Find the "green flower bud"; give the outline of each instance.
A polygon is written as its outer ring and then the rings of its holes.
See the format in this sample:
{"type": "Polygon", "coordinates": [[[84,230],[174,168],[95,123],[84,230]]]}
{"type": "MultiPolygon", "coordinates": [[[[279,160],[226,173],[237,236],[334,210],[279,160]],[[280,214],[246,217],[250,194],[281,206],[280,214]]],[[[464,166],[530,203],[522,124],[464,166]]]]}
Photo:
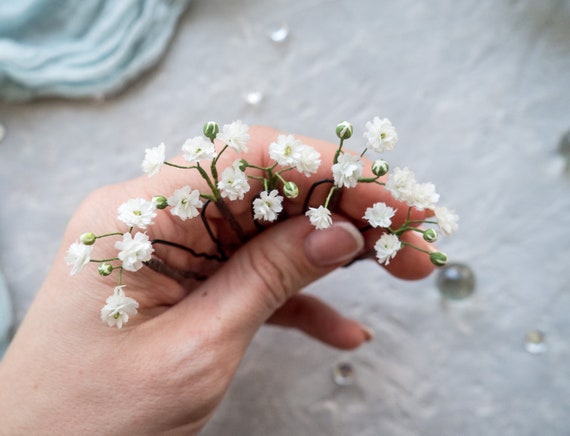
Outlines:
{"type": "Polygon", "coordinates": [[[98,267],[98,271],[101,276],[108,276],[112,273],[113,269],[112,265],[108,263],[104,262],[105,263],[101,263],[98,267]]]}
{"type": "Polygon", "coordinates": [[[447,262],[448,258],[447,257],[444,253],[440,252],[433,252],[428,256],[430,256],[430,260],[434,265],[439,266],[444,266],[447,262]]]}
{"type": "Polygon", "coordinates": [[[96,239],[96,235],[90,232],[86,233],[85,233],[80,236],[80,242],[85,245],[92,245],[95,243],[96,239]]]}
{"type": "Polygon", "coordinates": [[[336,136],[343,140],[348,139],[352,136],[353,132],[353,128],[352,124],[347,121],[342,121],[344,122],[339,123],[336,128],[336,136]]]}
{"type": "Polygon", "coordinates": [[[299,194],[299,190],[297,185],[293,182],[289,181],[284,184],[283,191],[284,194],[287,198],[292,199],[296,198],[299,194]]]}
{"type": "Polygon", "coordinates": [[[244,172],[249,165],[248,162],[244,159],[240,159],[239,167],[240,171],[244,172]]]}
{"type": "Polygon", "coordinates": [[[423,232],[423,239],[428,242],[431,243],[435,242],[438,238],[438,234],[436,230],[432,228],[429,228],[423,232]]]}
{"type": "Polygon", "coordinates": [[[154,196],[152,199],[152,201],[156,207],[156,208],[161,210],[166,208],[168,205],[167,198],[163,196],[159,195],[160,196],[154,196]]]}
{"type": "Polygon", "coordinates": [[[204,135],[212,141],[215,139],[219,131],[219,126],[217,122],[213,121],[209,121],[204,125],[203,130],[204,135]]]}
{"type": "Polygon", "coordinates": [[[389,163],[382,159],[376,159],[372,165],[372,171],[376,176],[380,177],[386,174],[389,170],[389,163]]]}

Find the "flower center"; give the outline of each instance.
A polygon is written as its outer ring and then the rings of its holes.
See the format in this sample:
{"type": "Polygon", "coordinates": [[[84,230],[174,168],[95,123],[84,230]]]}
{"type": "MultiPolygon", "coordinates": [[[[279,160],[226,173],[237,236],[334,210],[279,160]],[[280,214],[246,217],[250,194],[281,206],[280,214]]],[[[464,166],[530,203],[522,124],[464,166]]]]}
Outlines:
{"type": "Polygon", "coordinates": [[[141,216],[142,214],[143,213],[139,210],[135,210],[134,209],[133,214],[137,216],[141,216]]]}
{"type": "Polygon", "coordinates": [[[383,140],[386,139],[386,135],[387,136],[385,132],[383,132],[380,134],[380,138],[383,140]]]}

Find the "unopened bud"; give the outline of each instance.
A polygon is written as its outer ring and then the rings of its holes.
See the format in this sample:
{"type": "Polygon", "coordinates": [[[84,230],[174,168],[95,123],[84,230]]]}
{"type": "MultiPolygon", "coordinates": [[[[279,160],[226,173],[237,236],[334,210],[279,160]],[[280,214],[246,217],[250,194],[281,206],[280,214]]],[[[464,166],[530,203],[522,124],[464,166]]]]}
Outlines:
{"type": "Polygon", "coordinates": [[[438,238],[438,234],[436,230],[432,228],[428,228],[430,229],[426,229],[423,233],[423,239],[428,242],[431,243],[435,242],[438,238]]]}
{"type": "Polygon", "coordinates": [[[98,267],[98,271],[101,276],[108,276],[112,273],[113,269],[112,265],[108,263],[104,262],[105,263],[101,263],[98,267]]]}
{"type": "Polygon", "coordinates": [[[293,182],[289,181],[284,184],[283,191],[284,194],[287,198],[292,199],[296,198],[299,194],[299,190],[297,185],[293,182]]]}
{"type": "Polygon", "coordinates": [[[372,172],[378,177],[380,177],[386,174],[389,170],[389,163],[382,159],[376,159],[372,165],[372,172]]]}
{"type": "Polygon", "coordinates": [[[90,232],[86,233],[85,233],[80,236],[80,242],[85,245],[92,245],[95,243],[96,239],[96,235],[90,232]]]}
{"type": "Polygon", "coordinates": [[[213,121],[209,121],[204,125],[203,130],[204,135],[212,141],[215,139],[219,131],[219,126],[217,122],[213,121]]]}
{"type": "Polygon", "coordinates": [[[156,208],[161,210],[166,208],[168,206],[168,202],[166,197],[162,196],[158,195],[160,196],[155,196],[152,198],[152,202],[153,202],[156,208]]]}
{"type": "Polygon", "coordinates": [[[344,122],[339,123],[336,128],[336,136],[343,140],[348,139],[352,136],[353,132],[353,128],[352,124],[347,121],[342,121],[344,122]]]}
{"type": "Polygon", "coordinates": [[[247,161],[244,159],[240,159],[238,167],[240,171],[244,172],[249,165],[247,161]]]}
{"type": "Polygon", "coordinates": [[[434,265],[439,266],[444,266],[447,262],[447,257],[444,253],[440,252],[433,252],[428,256],[430,256],[430,260],[434,265]]]}

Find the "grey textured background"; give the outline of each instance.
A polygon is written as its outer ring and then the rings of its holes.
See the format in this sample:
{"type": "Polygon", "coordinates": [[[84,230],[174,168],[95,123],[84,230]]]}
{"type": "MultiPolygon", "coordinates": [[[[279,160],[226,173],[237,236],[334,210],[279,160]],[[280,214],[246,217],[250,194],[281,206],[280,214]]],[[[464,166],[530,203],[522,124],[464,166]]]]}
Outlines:
{"type": "Polygon", "coordinates": [[[294,332],[266,328],[256,337],[218,414],[204,431],[204,435],[568,435],[570,424],[570,270],[570,178],[557,151],[559,138],[570,128],[570,2],[561,0],[311,1],[193,1],[162,64],[119,97],[85,102],[47,101],[21,105],[0,103],[0,120],[8,134],[0,144],[0,262],[15,300],[18,320],[22,318],[52,261],[67,220],[86,193],[99,186],[138,175],[142,150],[163,141],[174,146],[199,131],[203,122],[212,119],[227,122],[237,118],[252,124],[267,124],[292,132],[334,140],[334,125],[347,118],[359,127],[375,115],[390,117],[400,132],[400,146],[387,157],[393,165],[410,166],[422,181],[433,180],[442,196],[441,203],[456,209],[462,218],[459,233],[438,245],[454,259],[471,264],[479,279],[475,296],[462,302],[442,302],[432,277],[419,282],[399,282],[371,263],[361,263],[315,283],[308,290],[376,329],[376,339],[353,353],[338,352],[294,332]],[[332,384],[331,369],[337,361],[351,361],[357,373],[357,385],[343,389],[332,384]],[[525,332],[537,328],[547,333],[548,352],[533,356],[523,349],[525,332]],[[267,34],[282,23],[289,25],[291,35],[284,44],[274,44],[267,34]],[[266,96],[258,106],[247,105],[243,95],[260,89],[266,96]]]}

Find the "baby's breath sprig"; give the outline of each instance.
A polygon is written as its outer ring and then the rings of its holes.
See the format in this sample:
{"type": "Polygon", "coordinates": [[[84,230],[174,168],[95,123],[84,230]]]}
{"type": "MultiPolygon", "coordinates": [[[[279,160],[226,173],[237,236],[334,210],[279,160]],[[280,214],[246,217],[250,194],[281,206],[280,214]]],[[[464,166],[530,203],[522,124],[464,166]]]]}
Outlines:
{"type": "MultiPolygon", "coordinates": [[[[156,195],[150,199],[138,198],[128,200],[118,208],[117,219],[128,227],[128,232],[117,231],[99,235],[90,232],[82,234],[69,248],[66,259],[73,275],[79,273],[89,262],[98,263],[98,274],[107,277],[118,271],[117,283],[101,312],[101,319],[109,325],[121,328],[137,311],[139,303],[124,294],[122,280],[124,271],[136,272],[145,265],[176,278],[204,280],[208,277],[197,271],[175,271],[153,256],[155,244],[184,250],[193,256],[212,262],[222,262],[228,259],[228,251],[233,243],[220,239],[210,225],[206,212],[211,203],[215,206],[241,242],[246,242],[248,238],[227,202],[242,201],[251,188],[250,181],[255,181],[262,187],[251,203],[252,219],[263,230],[261,223],[271,224],[285,216],[284,199],[296,199],[300,194],[298,185],[289,178],[289,173],[294,170],[309,178],[318,171],[321,164],[321,156],[317,150],[291,135],[280,135],[267,147],[271,163],[265,167],[249,162],[246,157],[249,138],[249,127],[240,120],[221,126],[212,120],[204,125],[202,135],[188,138],[181,147],[186,166],[165,160],[166,147],[164,143],[146,150],[141,169],[151,178],[165,166],[183,170],[196,170],[205,181],[208,189],[202,192],[186,184],[168,195],[156,195]],[[200,217],[207,235],[214,244],[216,253],[201,253],[172,241],[150,240],[146,230],[153,225],[160,211],[166,211],[183,221],[200,217]],[[105,259],[92,259],[94,245],[100,238],[116,238],[114,246],[118,251],[117,256],[105,259]],[[220,168],[221,156],[230,149],[239,154],[230,166],[220,168]]],[[[409,231],[421,233],[425,242],[434,243],[440,234],[449,235],[457,230],[458,217],[454,211],[436,205],[439,199],[433,184],[417,182],[411,169],[395,167],[392,171],[387,161],[378,157],[371,165],[372,176],[364,176],[364,158],[369,151],[378,154],[393,149],[398,140],[398,134],[389,119],[376,117],[365,125],[364,138],[366,143],[360,155],[344,150],[345,141],[353,137],[354,127],[347,120],[337,124],[336,131],[339,143],[334,155],[330,178],[315,181],[305,195],[303,206],[305,214],[316,229],[325,230],[333,224],[333,214],[341,194],[363,183],[371,183],[383,186],[395,199],[407,205],[406,219],[395,229],[392,219],[397,211],[383,202],[376,202],[367,208],[362,218],[368,223],[361,231],[381,229],[382,233],[375,245],[376,259],[387,266],[404,246],[426,253],[433,264],[440,266],[448,262],[445,253],[425,250],[403,239],[402,235],[409,231]],[[326,184],[330,186],[322,204],[311,207],[316,189],[326,184]],[[412,219],[412,209],[429,211],[425,220],[412,219]]]]}

